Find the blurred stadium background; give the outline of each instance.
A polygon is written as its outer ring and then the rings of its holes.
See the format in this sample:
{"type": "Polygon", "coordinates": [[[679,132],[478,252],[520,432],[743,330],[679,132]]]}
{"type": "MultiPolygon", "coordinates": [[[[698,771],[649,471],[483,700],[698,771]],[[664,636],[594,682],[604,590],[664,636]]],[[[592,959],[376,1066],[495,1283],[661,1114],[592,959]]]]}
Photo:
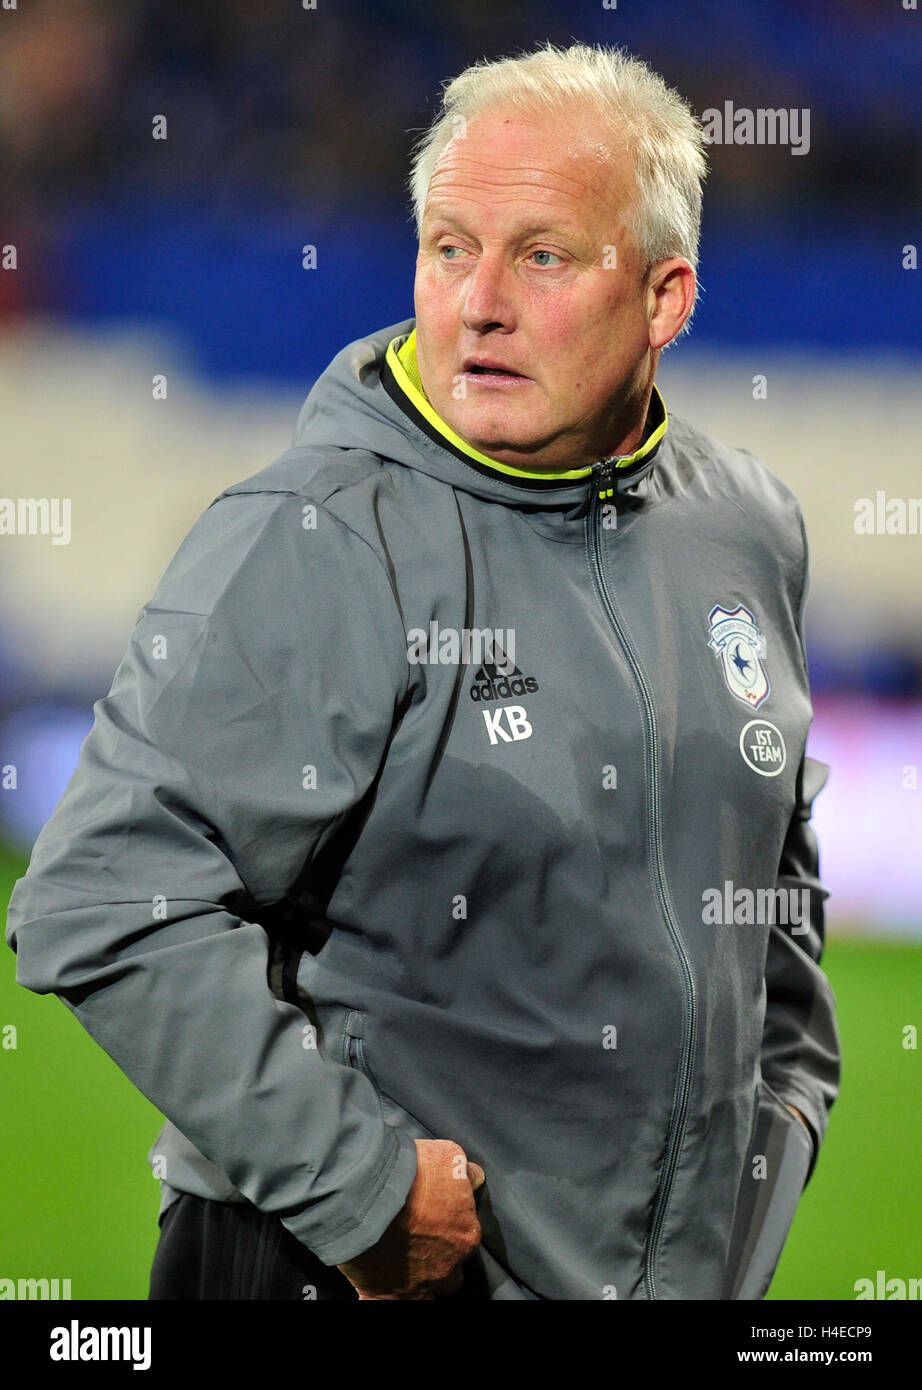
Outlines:
{"type": "MultiPolygon", "coordinates": [[[[829,898],[826,968],[838,997],[845,1058],[843,1090],[816,1173],[802,1201],[770,1297],[851,1299],[859,1277],[922,1277],[921,1053],[905,1045],[905,1029],[922,1021],[922,535],[856,533],[859,499],[922,499],[922,297],[911,251],[922,239],[922,14],[894,0],[715,0],[545,6],[522,0],[484,8],[445,0],[299,5],[293,0],[218,0],[197,8],[176,0],[34,2],[0,14],[0,497],[70,497],[71,537],[0,535],[0,902],[3,906],[72,770],[96,700],[106,693],[138,613],[185,532],[221,488],[264,466],[288,446],[299,406],[316,375],[348,340],[411,315],[415,241],[406,188],[411,143],[432,113],[441,82],[475,59],[517,52],[544,40],[619,43],[650,62],[696,107],[809,108],[811,148],[712,145],[700,265],[703,294],[692,335],[666,353],[658,378],[670,410],[755,453],[794,488],[804,509],[813,558],[808,641],[816,714],[808,750],[833,768],[815,813],[829,898]],[[302,245],[317,246],[317,269],[302,269],[302,245]],[[167,139],[151,138],[155,116],[167,116],[167,139]],[[166,399],[155,399],[153,378],[166,377],[166,399]]],[[[70,1277],[74,1298],[143,1299],[156,1236],[157,1189],[144,1158],[159,1117],[59,1003],[16,987],[12,952],[0,953],[0,1082],[5,1120],[0,1181],[0,1277],[70,1277]]]]}

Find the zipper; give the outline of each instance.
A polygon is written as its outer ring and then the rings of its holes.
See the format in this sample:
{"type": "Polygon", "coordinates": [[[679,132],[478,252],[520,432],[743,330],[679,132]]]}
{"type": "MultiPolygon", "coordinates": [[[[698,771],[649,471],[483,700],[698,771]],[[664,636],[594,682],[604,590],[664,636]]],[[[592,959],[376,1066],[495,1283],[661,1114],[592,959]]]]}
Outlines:
{"type": "Polygon", "coordinates": [[[683,983],[683,1038],[681,1064],[676,1082],[666,1153],[647,1234],[644,1257],[644,1286],[648,1299],[656,1300],[655,1261],[686,1127],[691,1080],[696,1047],[697,999],[691,967],[667,891],[662,849],[659,793],[656,779],[658,731],[651,692],[638,658],[619,617],[619,611],[604,572],[599,514],[602,503],[615,495],[613,461],[605,460],[595,466],[592,481],[593,495],[587,517],[587,548],[590,572],[605,612],[626,657],[641,695],[644,714],[644,750],[649,846],[658,901],[679,965],[683,983]]]}
{"type": "Polygon", "coordinates": [[[350,1010],[344,1022],[344,1041],[343,1050],[345,1064],[361,1072],[371,1083],[377,1095],[377,1087],[368,1070],[364,1047],[364,1016],[360,1011],[350,1010]]]}

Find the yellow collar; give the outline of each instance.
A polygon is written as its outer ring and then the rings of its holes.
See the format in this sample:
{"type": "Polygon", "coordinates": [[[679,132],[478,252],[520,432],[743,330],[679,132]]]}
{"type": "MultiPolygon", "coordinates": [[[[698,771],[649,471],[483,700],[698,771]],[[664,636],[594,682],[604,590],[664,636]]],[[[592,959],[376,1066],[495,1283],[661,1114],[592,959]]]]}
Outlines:
{"type": "MultiPolygon", "coordinates": [[[[588,478],[592,472],[592,466],[560,471],[547,470],[532,471],[499,461],[480,452],[455,432],[436,412],[424,392],[417,365],[415,347],[416,327],[403,339],[393,338],[387,347],[386,360],[395,381],[417,413],[455,449],[484,467],[504,475],[524,480],[553,481],[563,482],[588,478]]],[[[621,469],[636,465],[657,449],[666,432],[668,420],[665,404],[658,389],[654,383],[643,441],[635,452],[609,460],[615,468],[621,469]]]]}

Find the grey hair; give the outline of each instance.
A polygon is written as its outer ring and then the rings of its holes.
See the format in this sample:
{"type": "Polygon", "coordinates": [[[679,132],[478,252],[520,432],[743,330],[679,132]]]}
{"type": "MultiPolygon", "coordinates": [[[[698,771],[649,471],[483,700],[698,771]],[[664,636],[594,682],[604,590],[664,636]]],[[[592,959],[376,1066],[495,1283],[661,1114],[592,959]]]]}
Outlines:
{"type": "Polygon", "coordinates": [[[684,257],[697,269],[703,182],[707,173],[702,127],[686,101],[646,64],[620,49],[576,43],[565,50],[549,42],[530,53],[493,61],[481,60],[444,84],[440,111],[414,147],[408,183],[418,235],[430,183],[436,165],[455,135],[464,131],[466,123],[489,108],[508,103],[525,113],[543,109],[558,112],[575,99],[589,102],[605,126],[625,142],[635,175],[637,194],[627,215],[628,229],[647,266],[674,256],[684,257]]]}

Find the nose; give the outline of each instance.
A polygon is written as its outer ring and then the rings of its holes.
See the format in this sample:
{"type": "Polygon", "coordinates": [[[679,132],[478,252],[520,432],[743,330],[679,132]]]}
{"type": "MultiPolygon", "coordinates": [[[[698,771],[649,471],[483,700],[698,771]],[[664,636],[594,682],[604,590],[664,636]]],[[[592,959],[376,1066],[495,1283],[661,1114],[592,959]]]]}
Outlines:
{"type": "Polygon", "coordinates": [[[473,331],[481,333],[490,328],[510,328],[513,323],[513,308],[511,271],[504,262],[501,252],[483,252],[468,277],[462,318],[465,326],[473,331]]]}

